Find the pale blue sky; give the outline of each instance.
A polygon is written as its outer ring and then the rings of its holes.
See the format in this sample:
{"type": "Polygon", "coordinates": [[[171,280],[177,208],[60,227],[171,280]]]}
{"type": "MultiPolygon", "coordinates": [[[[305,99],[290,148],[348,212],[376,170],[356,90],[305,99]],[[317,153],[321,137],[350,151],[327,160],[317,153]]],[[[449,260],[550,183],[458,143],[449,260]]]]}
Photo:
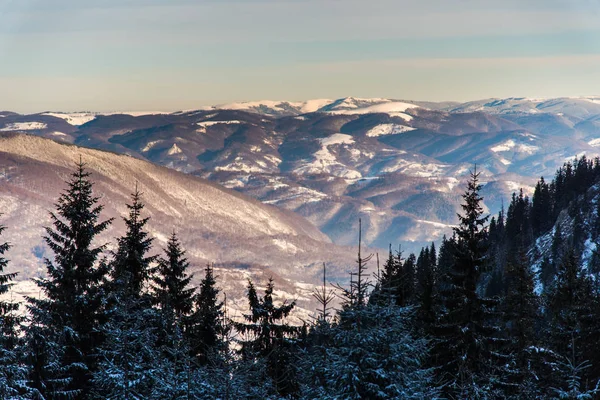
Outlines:
{"type": "Polygon", "coordinates": [[[600,94],[600,0],[250,0],[0,0],[0,108],[23,112],[50,110],[176,110],[227,102],[264,99],[289,100],[351,96],[430,100],[469,100],[481,98],[519,96],[546,97],[600,94]]]}

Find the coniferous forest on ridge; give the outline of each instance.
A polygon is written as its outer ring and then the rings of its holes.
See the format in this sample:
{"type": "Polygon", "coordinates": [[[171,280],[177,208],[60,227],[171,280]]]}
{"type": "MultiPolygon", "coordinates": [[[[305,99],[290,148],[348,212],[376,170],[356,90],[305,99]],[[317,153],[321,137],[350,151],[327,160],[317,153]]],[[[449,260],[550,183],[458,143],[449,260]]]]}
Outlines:
{"type": "MultiPolygon", "coordinates": [[[[242,319],[230,319],[218,279],[211,265],[206,266],[200,285],[193,288],[186,253],[175,231],[171,233],[166,249],[156,249],[148,231],[142,192],[135,188],[123,218],[127,229],[112,251],[96,239],[114,221],[102,218],[103,207],[84,164],[80,160],[55,205],[44,239],[54,256],[46,261],[46,277],[35,280],[44,296],[28,298],[24,304],[0,301],[0,399],[493,399],[600,399],[600,255],[583,256],[600,238],[600,202],[589,193],[600,181],[600,161],[583,158],[564,164],[549,183],[540,178],[531,199],[521,191],[513,195],[506,209],[491,217],[484,212],[479,172],[474,167],[462,198],[462,208],[452,235],[421,250],[418,256],[391,249],[380,265],[361,248],[360,229],[356,262],[346,284],[330,283],[323,265],[323,285],[312,294],[318,304],[314,319],[301,326],[289,324],[288,318],[294,311],[295,301],[274,301],[276,288],[272,279],[261,289],[249,280],[247,286],[248,307],[242,319]],[[546,248],[539,244],[547,237],[552,239],[546,248]],[[560,224],[570,220],[569,229],[560,224]]],[[[12,244],[0,244],[0,294],[8,294],[17,274],[6,272],[12,244]]]]}

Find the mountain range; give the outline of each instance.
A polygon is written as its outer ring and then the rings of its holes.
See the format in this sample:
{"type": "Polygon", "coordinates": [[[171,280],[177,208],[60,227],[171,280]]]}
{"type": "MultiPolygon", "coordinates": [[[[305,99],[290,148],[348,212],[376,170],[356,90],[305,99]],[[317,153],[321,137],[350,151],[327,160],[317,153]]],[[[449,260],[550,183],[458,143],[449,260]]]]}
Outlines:
{"type": "Polygon", "coordinates": [[[530,195],[539,176],[551,177],[564,162],[583,156],[600,156],[600,97],[541,99],[518,98],[481,100],[468,103],[349,98],[333,100],[322,99],[301,102],[265,101],[229,104],[175,112],[131,112],[127,113],[47,112],[26,115],[0,111],[0,145],[6,225],[13,226],[16,241],[32,244],[14,257],[28,264],[24,277],[37,275],[43,253],[41,226],[77,156],[82,154],[99,178],[99,190],[106,194],[108,216],[120,216],[136,180],[142,187],[160,244],[173,229],[182,230],[184,242],[197,265],[211,261],[227,266],[236,265],[236,289],[241,289],[243,278],[259,271],[280,275],[289,295],[307,299],[300,286],[318,276],[320,261],[333,263],[332,273],[340,275],[352,264],[353,250],[346,246],[356,246],[359,217],[363,224],[364,243],[375,248],[387,248],[390,242],[412,252],[450,232],[456,222],[466,177],[473,167],[482,172],[484,204],[489,212],[496,213],[519,188],[530,195]]]}
{"type": "Polygon", "coordinates": [[[475,165],[482,173],[486,184],[483,192],[487,208],[495,213],[515,190],[522,188],[526,194],[531,194],[533,185],[540,176],[551,176],[564,162],[584,154],[592,158],[600,153],[600,97],[548,99],[517,98],[484,100],[465,103],[448,102],[440,103],[385,99],[363,99],[350,97],[336,100],[314,100],[302,102],[283,102],[267,101],[230,104],[170,113],[69,113],[49,112],[29,115],[1,112],[0,131],[24,132],[82,146],[125,154],[210,180],[261,201],[302,215],[336,244],[353,246],[359,217],[363,219],[366,243],[385,249],[389,243],[402,243],[411,251],[450,231],[455,222],[465,177],[475,165]]]}

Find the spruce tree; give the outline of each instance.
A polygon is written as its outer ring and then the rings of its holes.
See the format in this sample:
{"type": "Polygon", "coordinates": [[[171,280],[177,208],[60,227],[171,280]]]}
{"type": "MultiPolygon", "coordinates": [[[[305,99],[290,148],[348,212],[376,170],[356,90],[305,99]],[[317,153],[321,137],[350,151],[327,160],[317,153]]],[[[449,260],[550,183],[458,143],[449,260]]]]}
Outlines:
{"type": "Polygon", "coordinates": [[[296,368],[292,360],[295,344],[295,339],[300,331],[297,327],[291,326],[284,321],[296,305],[294,301],[288,304],[284,302],[281,306],[275,306],[273,297],[274,285],[273,279],[269,279],[263,297],[258,297],[254,284],[249,280],[248,289],[248,297],[250,309],[250,313],[244,315],[245,322],[234,323],[235,328],[248,339],[241,341],[241,351],[244,359],[264,360],[266,364],[266,375],[271,379],[276,392],[282,396],[293,396],[299,391],[296,368]]]}
{"type": "Polygon", "coordinates": [[[508,340],[505,353],[513,355],[504,372],[507,377],[508,385],[508,392],[514,395],[527,395],[527,397],[535,397],[540,394],[535,392],[536,378],[535,371],[532,367],[536,347],[539,343],[539,338],[537,332],[539,330],[541,321],[539,312],[540,301],[534,290],[534,277],[530,267],[524,250],[521,250],[516,262],[508,266],[506,276],[507,293],[502,303],[504,331],[508,340]]]}
{"type": "Polygon", "coordinates": [[[107,264],[99,259],[106,245],[94,247],[93,243],[96,236],[108,228],[112,219],[98,223],[103,206],[98,204],[99,198],[93,195],[93,185],[82,161],[67,183],[68,188],[59,198],[56,204],[57,212],[50,214],[54,227],[46,227],[45,242],[55,254],[54,261],[45,259],[48,278],[36,279],[37,285],[44,291],[45,298],[27,298],[32,319],[28,340],[38,342],[40,333],[52,351],[41,351],[52,356],[40,370],[46,371],[40,375],[32,369],[31,384],[39,390],[43,396],[50,399],[64,397],[79,399],[89,398],[92,374],[97,364],[97,350],[103,339],[99,332],[103,318],[103,293],[101,284],[108,272],[107,264]]]}
{"type": "Polygon", "coordinates": [[[545,182],[543,177],[541,177],[535,188],[532,201],[531,214],[531,222],[534,235],[538,236],[550,229],[554,221],[552,217],[552,212],[551,195],[549,185],[545,182]]]}
{"type": "Polygon", "coordinates": [[[393,254],[391,245],[390,243],[388,257],[384,264],[383,269],[380,275],[377,290],[374,290],[370,297],[369,302],[373,304],[377,303],[382,305],[387,304],[396,304],[399,300],[398,298],[399,288],[401,284],[402,270],[401,256],[396,256],[393,254]]]}
{"type": "Polygon", "coordinates": [[[156,260],[158,256],[148,256],[147,254],[151,248],[153,240],[145,229],[145,227],[150,218],[148,217],[142,217],[141,213],[144,208],[144,204],[141,200],[141,194],[136,185],[131,204],[126,204],[129,211],[128,217],[123,217],[126,227],[126,234],[118,239],[118,249],[114,255],[114,259],[112,263],[112,280],[116,290],[121,291],[128,295],[136,298],[140,298],[147,283],[149,282],[152,269],[152,265],[156,260]]]}
{"type": "Polygon", "coordinates": [[[450,397],[469,398],[494,397],[497,374],[495,367],[498,341],[497,339],[499,328],[490,324],[495,320],[492,311],[495,303],[479,296],[478,282],[486,263],[486,255],[487,229],[485,225],[488,217],[483,215],[482,198],[480,194],[479,174],[476,170],[471,173],[466,192],[463,195],[463,214],[459,214],[459,226],[454,229],[456,240],[452,247],[453,251],[452,263],[445,277],[441,290],[444,311],[434,329],[436,339],[436,347],[433,353],[433,363],[437,366],[440,379],[448,382],[445,394],[450,397]]]}
{"type": "Polygon", "coordinates": [[[435,248],[433,244],[429,250],[423,249],[417,261],[416,282],[416,292],[417,322],[423,331],[429,333],[436,318],[436,312],[439,305],[439,277],[435,252],[435,248]]]}
{"type": "Polygon", "coordinates": [[[600,352],[596,351],[598,343],[596,327],[597,323],[598,307],[597,292],[594,288],[591,280],[582,269],[573,250],[569,249],[563,259],[559,264],[556,279],[547,292],[546,317],[549,323],[547,335],[547,342],[550,348],[564,362],[568,359],[574,366],[584,362],[590,362],[594,368],[583,370],[583,382],[593,386],[599,378],[600,352]]]}
{"type": "Polygon", "coordinates": [[[398,299],[402,299],[402,301],[398,303],[400,307],[412,304],[414,302],[415,294],[416,275],[417,261],[415,255],[411,253],[406,259],[402,267],[402,276],[401,283],[400,292],[397,297],[398,299]]]}
{"type": "Polygon", "coordinates": [[[97,396],[103,398],[150,398],[157,377],[161,375],[161,364],[155,360],[165,358],[165,349],[160,347],[165,345],[166,322],[161,314],[152,307],[152,298],[146,290],[149,282],[153,263],[157,257],[147,255],[151,250],[152,241],[145,227],[150,218],[142,216],[144,205],[136,185],[131,204],[127,204],[128,216],[123,218],[126,225],[126,233],[117,239],[118,249],[113,254],[111,265],[111,280],[105,283],[110,293],[106,302],[107,313],[109,320],[102,331],[107,338],[105,345],[100,349],[101,361],[99,368],[94,377],[94,382],[98,389],[97,396]]]}
{"type": "MultiPolygon", "coordinates": [[[[20,346],[22,346],[22,339],[20,336],[20,330],[24,317],[18,314],[19,304],[0,299],[0,398],[18,399],[27,392],[25,383],[26,379],[26,371],[23,367],[19,356],[20,346]]],[[[5,270],[8,265],[8,260],[4,256],[11,246],[7,242],[0,244],[0,296],[6,296],[9,292],[14,283],[12,282],[18,273],[6,273],[5,270]]],[[[0,234],[2,234],[6,228],[0,224],[0,234]]]]}
{"type": "Polygon", "coordinates": [[[190,344],[192,355],[195,356],[200,365],[214,364],[218,363],[218,354],[224,350],[224,343],[222,339],[226,331],[224,316],[223,303],[218,300],[220,292],[216,285],[213,266],[211,264],[207,264],[204,277],[200,284],[200,289],[194,300],[195,308],[188,322],[189,327],[187,336],[190,344]]]}
{"type": "Polygon", "coordinates": [[[165,258],[160,258],[156,270],[156,275],[152,277],[154,283],[153,294],[155,301],[166,315],[175,322],[179,323],[192,312],[194,293],[194,288],[187,288],[193,276],[186,274],[190,264],[185,257],[185,253],[175,232],[173,232],[167,244],[167,248],[165,251],[165,258]]]}

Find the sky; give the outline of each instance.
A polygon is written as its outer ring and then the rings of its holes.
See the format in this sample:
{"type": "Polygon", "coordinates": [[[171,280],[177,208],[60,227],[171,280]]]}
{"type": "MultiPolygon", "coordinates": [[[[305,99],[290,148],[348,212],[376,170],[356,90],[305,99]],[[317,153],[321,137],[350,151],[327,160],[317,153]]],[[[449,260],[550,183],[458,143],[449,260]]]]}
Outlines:
{"type": "Polygon", "coordinates": [[[62,111],[176,111],[205,105],[258,100],[301,100],[350,96],[439,101],[464,101],[494,97],[547,97],[600,95],[600,0],[161,0],[0,0],[0,109],[21,112],[62,111]]]}

